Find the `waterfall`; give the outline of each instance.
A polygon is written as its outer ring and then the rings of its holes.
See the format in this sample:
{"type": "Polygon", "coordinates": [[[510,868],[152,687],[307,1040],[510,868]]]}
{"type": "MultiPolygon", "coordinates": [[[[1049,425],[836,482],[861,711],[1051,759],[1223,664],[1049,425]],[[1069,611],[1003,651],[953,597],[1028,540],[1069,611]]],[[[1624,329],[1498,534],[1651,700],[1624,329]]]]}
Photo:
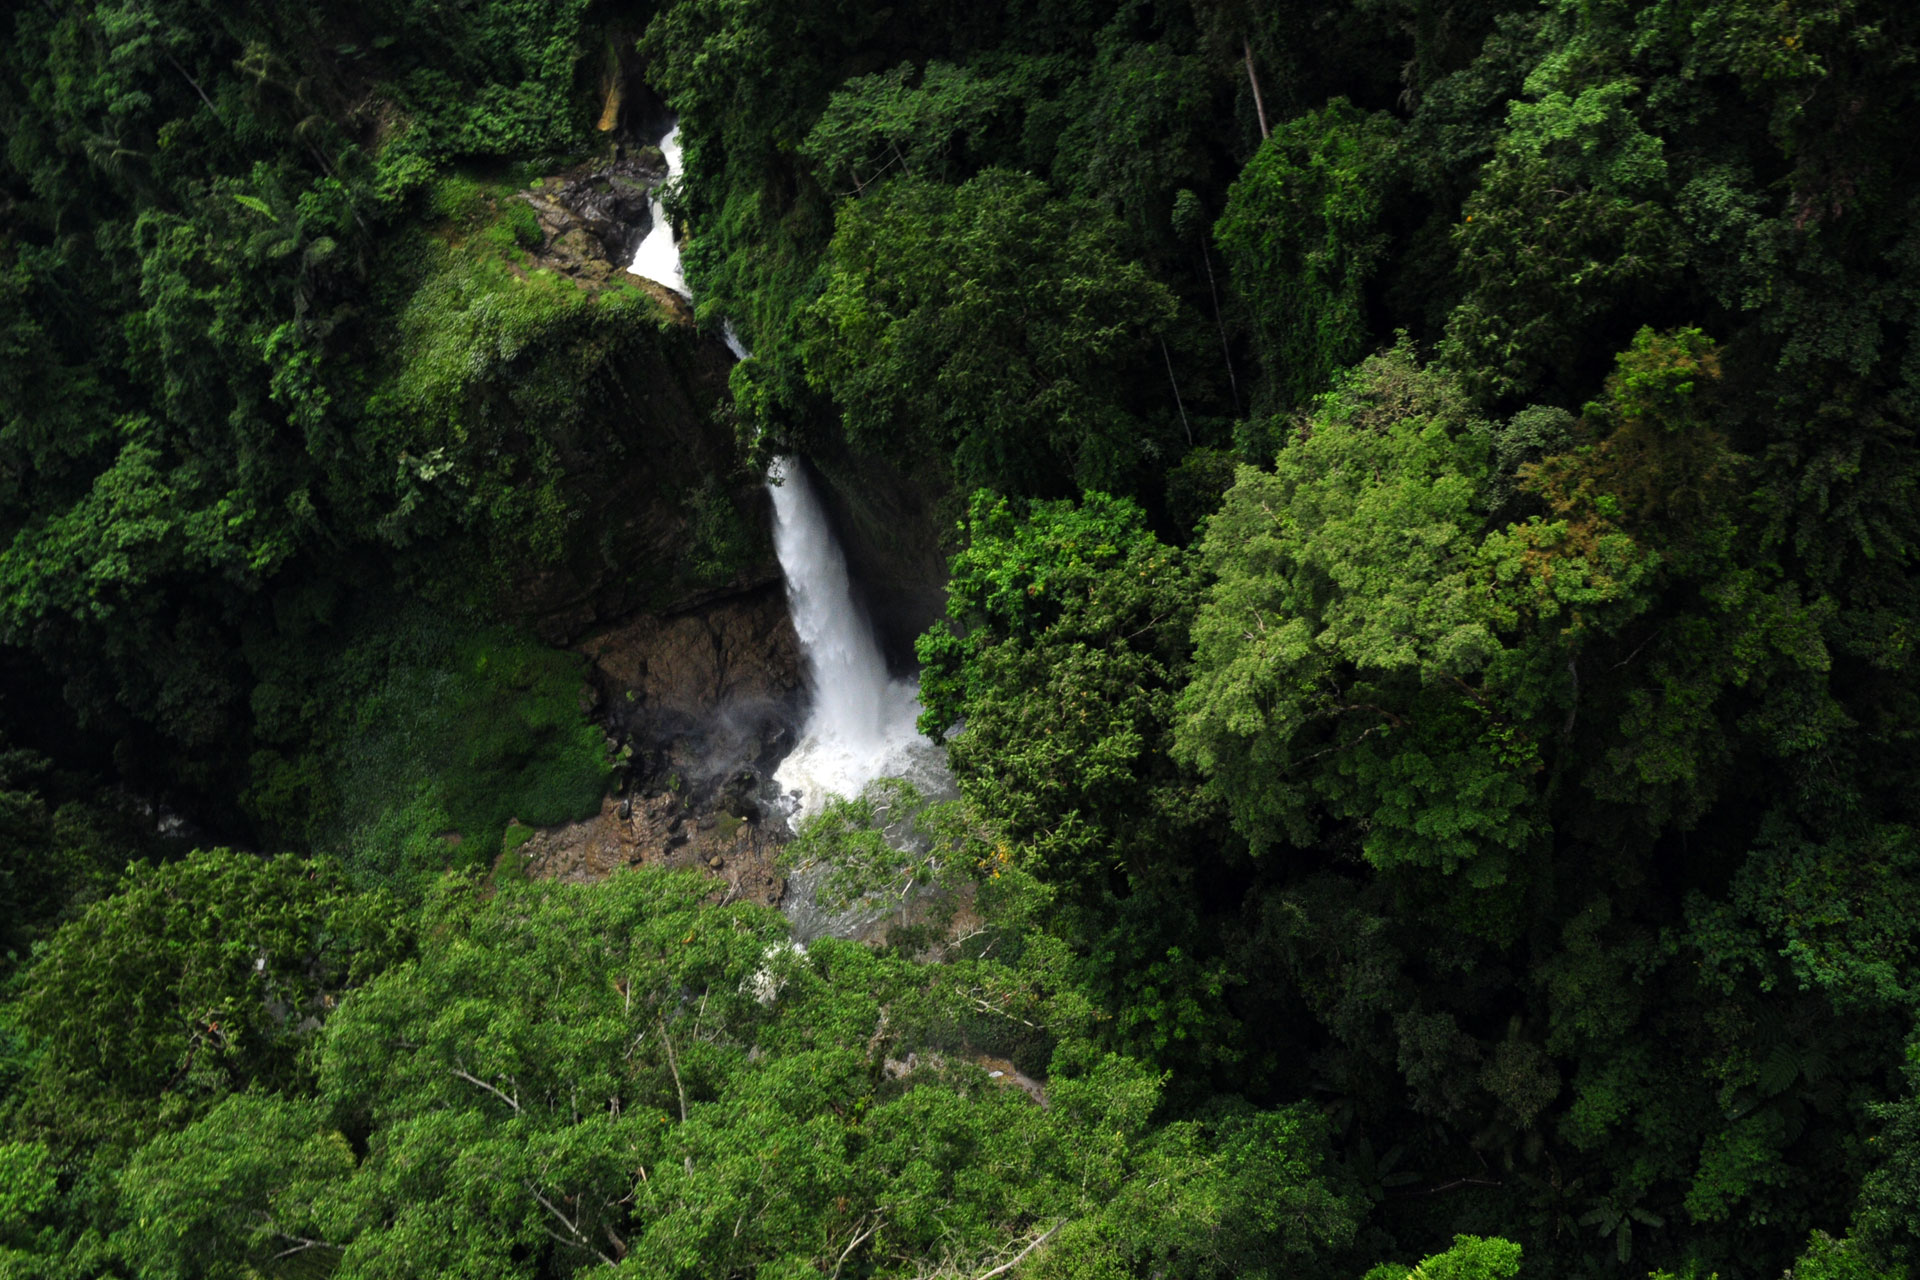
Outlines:
{"type": "MultiPolygon", "coordinates": [[[[805,664],[812,705],[797,746],[774,772],[775,781],[785,794],[797,796],[800,817],[816,812],[830,795],[855,796],[874,778],[905,776],[931,798],[944,798],[953,792],[943,750],[917,732],[918,681],[890,679],[871,626],[852,596],[846,561],[805,470],[794,460],[781,458],[770,468],[769,479],[776,520],[775,543],[805,664]]],[[[679,252],[661,199],[652,199],[653,225],[627,270],[662,284],[691,300],[679,252]]],[[[667,161],[667,176],[656,190],[681,178],[681,149],[677,122],[658,144],[667,161]]],[[[722,330],[726,344],[739,360],[750,356],[729,321],[722,330]]]]}
{"type": "Polygon", "coordinates": [[[681,149],[677,123],[672,125],[658,144],[668,166],[665,179],[655,187],[650,206],[652,221],[651,229],[638,248],[628,268],[631,273],[657,282],[690,299],[691,295],[684,276],[680,255],[660,192],[668,185],[678,180],[681,172],[681,149]]]}
{"type": "Polygon", "coordinates": [[[786,579],[791,612],[815,694],[810,726],[856,749],[869,748],[879,739],[890,684],[874,636],[854,603],[844,556],[834,540],[822,506],[806,473],[790,458],[777,458],[769,473],[775,513],[775,548],[786,579]]]}
{"type": "Polygon", "coordinates": [[[796,462],[782,457],[769,472],[775,512],[775,547],[786,581],[792,617],[804,656],[812,706],[798,745],[776,771],[775,779],[784,792],[799,794],[801,814],[814,813],[829,795],[854,796],[878,776],[906,776],[924,790],[939,793],[947,787],[943,753],[916,730],[919,708],[916,680],[890,678],[869,622],[852,596],[846,563],[810,479],[796,462]]]}

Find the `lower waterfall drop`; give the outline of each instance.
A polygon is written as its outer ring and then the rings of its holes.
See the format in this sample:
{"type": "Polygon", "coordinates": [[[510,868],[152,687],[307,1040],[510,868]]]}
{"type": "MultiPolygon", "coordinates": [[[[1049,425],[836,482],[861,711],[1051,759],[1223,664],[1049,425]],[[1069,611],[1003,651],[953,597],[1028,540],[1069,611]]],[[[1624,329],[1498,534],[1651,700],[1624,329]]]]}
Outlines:
{"type": "Polygon", "coordinates": [[[793,621],[800,643],[813,702],[796,747],[773,775],[784,793],[799,795],[799,817],[816,813],[830,795],[853,797],[877,777],[905,777],[931,799],[952,793],[943,750],[920,734],[915,723],[920,712],[917,681],[890,677],[869,622],[853,599],[845,559],[809,478],[795,461],[780,457],[768,474],[775,511],[775,549],[785,577],[793,621]]]}

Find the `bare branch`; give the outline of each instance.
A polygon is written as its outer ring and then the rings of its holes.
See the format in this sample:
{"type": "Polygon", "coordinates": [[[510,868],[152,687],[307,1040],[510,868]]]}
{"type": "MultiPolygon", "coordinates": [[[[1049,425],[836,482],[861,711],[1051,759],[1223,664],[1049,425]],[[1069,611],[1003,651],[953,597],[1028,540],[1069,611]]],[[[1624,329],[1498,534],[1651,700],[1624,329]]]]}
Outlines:
{"type": "Polygon", "coordinates": [[[1614,665],[1613,669],[1618,670],[1628,665],[1634,661],[1653,639],[1658,638],[1666,628],[1662,627],[1657,629],[1643,641],[1624,659],[1614,665]]]}
{"type": "Polygon", "coordinates": [[[1185,413],[1183,400],[1178,387],[1170,357],[1163,337],[1159,343],[1172,387],[1189,448],[1193,447],[1193,439],[1189,422],[1185,413]]]}
{"type": "Polygon", "coordinates": [[[974,1280],[990,1280],[1010,1271],[1036,1249],[1060,1230],[1067,1220],[1063,1219],[1046,1232],[1031,1242],[1009,1261],[981,1274],[974,1280]]]}
{"type": "Polygon", "coordinates": [[[1243,46],[1246,68],[1250,83],[1263,140],[1270,138],[1270,133],[1259,84],[1255,71],[1250,38],[1243,38],[1243,46]]]}
{"type": "Polygon", "coordinates": [[[616,1261],[596,1248],[577,1240],[566,1237],[541,1223],[541,1230],[554,1240],[564,1246],[590,1252],[610,1266],[617,1265],[616,1261]]]}
{"type": "Polygon", "coordinates": [[[611,1258],[589,1243],[574,1221],[569,1219],[531,1183],[523,1181],[523,1187],[571,1233],[571,1239],[559,1235],[548,1228],[543,1228],[550,1236],[566,1245],[593,1253],[609,1266],[616,1265],[615,1259],[611,1258]]]}
{"type": "Polygon", "coordinates": [[[303,1252],[313,1248],[329,1249],[339,1251],[343,1250],[343,1246],[320,1240],[297,1236],[282,1232],[275,1232],[276,1237],[280,1239],[294,1241],[293,1246],[272,1255],[270,1260],[277,1261],[303,1252]]]}
{"type": "Polygon", "coordinates": [[[1371,703],[1355,703],[1335,707],[1336,714],[1358,711],[1372,712],[1383,717],[1395,728],[1405,728],[1409,723],[1406,719],[1391,711],[1371,703]]]}
{"type": "Polygon", "coordinates": [[[872,1225],[855,1235],[843,1250],[836,1262],[830,1280],[837,1280],[846,1261],[856,1247],[875,1233],[884,1219],[877,1217],[872,1225]]]}
{"type": "MultiPolygon", "coordinates": [[[[688,1112],[685,1090],[677,1065],[677,1055],[662,1018],[658,1024],[667,1053],[669,1064],[677,1090],[681,1120],[683,1125],[687,1122],[688,1112]]],[[[693,1158],[688,1154],[683,1157],[684,1170],[690,1177],[693,1173],[693,1158]]]]}
{"type": "Polygon", "coordinates": [[[200,85],[170,53],[163,50],[162,55],[194,90],[214,115],[223,125],[225,121],[220,118],[218,109],[200,85]]]}
{"type": "Polygon", "coordinates": [[[493,1086],[458,1067],[454,1067],[449,1069],[452,1074],[469,1082],[492,1094],[508,1105],[517,1113],[523,1109],[515,1097],[510,1097],[493,1086]]]}
{"type": "Polygon", "coordinates": [[[658,1024],[667,1052],[668,1061],[678,1094],[680,1117],[683,1124],[687,1122],[688,1112],[685,1091],[677,1065],[677,1056],[662,1019],[658,1024]]]}
{"type": "Polygon", "coordinates": [[[1463,1177],[1429,1188],[1397,1193],[1402,1196],[1415,1197],[1424,1197],[1442,1194],[1463,1187],[1500,1187],[1504,1185],[1501,1181],[1494,1179],[1463,1177]]]}
{"type": "Polygon", "coordinates": [[[980,1010],[1037,1030],[1038,1025],[996,1007],[973,993],[968,993],[967,998],[980,1010]]]}

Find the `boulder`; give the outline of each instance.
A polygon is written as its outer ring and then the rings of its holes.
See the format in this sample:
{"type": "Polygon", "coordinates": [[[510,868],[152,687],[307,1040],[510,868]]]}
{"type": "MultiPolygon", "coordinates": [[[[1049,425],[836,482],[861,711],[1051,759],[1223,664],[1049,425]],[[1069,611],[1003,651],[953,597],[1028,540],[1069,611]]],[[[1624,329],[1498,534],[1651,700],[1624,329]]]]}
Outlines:
{"type": "Polygon", "coordinates": [[[594,666],[603,699],[625,733],[641,737],[645,720],[705,721],[745,704],[788,701],[801,686],[801,658],[783,587],[769,583],[668,616],[640,614],[591,635],[578,645],[594,666]]]}
{"type": "Polygon", "coordinates": [[[533,209],[544,238],[534,256],[539,266],[597,283],[624,269],[639,244],[652,228],[651,192],[667,173],[658,149],[651,147],[600,166],[585,166],[543,180],[539,186],[515,195],[533,209]]]}

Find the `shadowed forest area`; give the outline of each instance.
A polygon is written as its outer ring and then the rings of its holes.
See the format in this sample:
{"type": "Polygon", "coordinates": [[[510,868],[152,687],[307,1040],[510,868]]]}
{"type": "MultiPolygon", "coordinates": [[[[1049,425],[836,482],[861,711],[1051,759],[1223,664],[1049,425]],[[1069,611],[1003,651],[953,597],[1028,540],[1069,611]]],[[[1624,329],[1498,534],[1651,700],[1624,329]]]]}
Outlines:
{"type": "MultiPolygon", "coordinates": [[[[1920,8],[1893,0],[434,0],[276,6],[253,0],[22,1],[0,21],[0,1279],[675,1277],[1139,1280],[1888,1280],[1920,1273],[1920,164],[1920,8]],[[957,799],[882,786],[796,826],[781,866],[834,866],[821,892],[923,904],[888,933],[794,944],[789,919],[722,864],[780,821],[672,753],[722,694],[672,700],[711,664],[776,722],[801,694],[777,629],[726,631],[779,591],[763,477],[786,454],[815,467],[897,664],[916,632],[923,732],[947,744],[957,799]],[[594,877],[551,872],[546,833],[681,808],[706,842],[594,877]],[[625,271],[654,199],[679,234],[692,300],[625,271]],[[677,120],[685,177],[669,181],[660,141],[677,120]]],[[[764,757],[792,735],[715,716],[764,757]]]]}

